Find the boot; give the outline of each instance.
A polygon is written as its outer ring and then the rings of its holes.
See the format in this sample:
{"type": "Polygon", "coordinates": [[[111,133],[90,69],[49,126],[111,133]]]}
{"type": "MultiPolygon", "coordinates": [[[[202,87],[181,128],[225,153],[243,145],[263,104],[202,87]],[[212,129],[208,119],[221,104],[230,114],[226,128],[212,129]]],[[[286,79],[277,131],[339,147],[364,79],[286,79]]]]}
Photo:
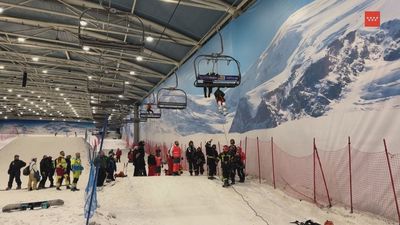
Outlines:
{"type": "Polygon", "coordinates": [[[10,190],[11,188],[12,187],[8,187],[4,190],[10,190]]]}
{"type": "Polygon", "coordinates": [[[20,184],[19,186],[17,186],[16,190],[20,190],[21,188],[20,184]]]}
{"type": "Polygon", "coordinates": [[[56,187],[56,191],[57,190],[61,191],[60,187],[56,187]]]}
{"type": "Polygon", "coordinates": [[[69,185],[65,187],[67,188],[65,189],[71,189],[69,185]]]}
{"type": "Polygon", "coordinates": [[[190,176],[193,176],[193,172],[190,172],[190,176]]]}
{"type": "Polygon", "coordinates": [[[223,186],[223,187],[227,187],[230,186],[228,180],[225,180],[223,186]]]}

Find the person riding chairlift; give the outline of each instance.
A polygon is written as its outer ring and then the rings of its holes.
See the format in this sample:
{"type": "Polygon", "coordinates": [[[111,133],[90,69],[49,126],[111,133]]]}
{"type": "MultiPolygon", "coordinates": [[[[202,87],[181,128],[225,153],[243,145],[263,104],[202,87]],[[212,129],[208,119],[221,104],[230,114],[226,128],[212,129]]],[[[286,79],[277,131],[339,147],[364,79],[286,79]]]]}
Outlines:
{"type": "Polygon", "coordinates": [[[219,87],[218,88],[215,92],[214,94],[218,107],[219,111],[226,110],[225,101],[224,95],[225,97],[225,95],[223,91],[221,91],[219,87]]]}
{"type": "Polygon", "coordinates": [[[152,113],[153,115],[154,111],[152,110],[152,106],[149,102],[146,106],[146,109],[148,113],[152,113]]]}

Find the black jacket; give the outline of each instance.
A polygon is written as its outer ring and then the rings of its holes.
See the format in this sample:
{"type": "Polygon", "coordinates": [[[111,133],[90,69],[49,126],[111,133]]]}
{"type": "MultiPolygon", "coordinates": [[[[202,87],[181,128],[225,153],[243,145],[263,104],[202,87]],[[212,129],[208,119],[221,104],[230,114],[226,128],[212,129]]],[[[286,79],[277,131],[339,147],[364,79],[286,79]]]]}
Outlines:
{"type": "Polygon", "coordinates": [[[71,168],[71,159],[65,158],[67,164],[66,173],[66,174],[70,174],[71,168]]]}
{"type": "Polygon", "coordinates": [[[147,161],[149,166],[155,166],[156,164],[156,160],[154,155],[149,155],[147,161]]]}
{"type": "Polygon", "coordinates": [[[194,163],[196,163],[198,165],[204,164],[205,162],[205,157],[203,152],[201,151],[196,151],[194,154],[194,163]]]}
{"type": "Polygon", "coordinates": [[[230,152],[223,152],[221,153],[220,153],[218,157],[221,163],[221,167],[225,168],[226,167],[230,167],[231,165],[232,160],[232,156],[228,153],[230,152]]]}
{"type": "Polygon", "coordinates": [[[145,155],[144,146],[139,146],[137,149],[137,151],[134,151],[135,154],[134,165],[140,167],[145,167],[145,158],[144,160],[145,155]]]}
{"type": "Polygon", "coordinates": [[[186,150],[186,159],[191,162],[194,162],[194,157],[196,152],[196,148],[192,146],[189,146],[186,150]]]}
{"type": "Polygon", "coordinates": [[[24,161],[20,160],[15,160],[11,162],[8,170],[8,174],[16,174],[20,173],[20,169],[25,166],[26,166],[26,163],[24,161]]]}

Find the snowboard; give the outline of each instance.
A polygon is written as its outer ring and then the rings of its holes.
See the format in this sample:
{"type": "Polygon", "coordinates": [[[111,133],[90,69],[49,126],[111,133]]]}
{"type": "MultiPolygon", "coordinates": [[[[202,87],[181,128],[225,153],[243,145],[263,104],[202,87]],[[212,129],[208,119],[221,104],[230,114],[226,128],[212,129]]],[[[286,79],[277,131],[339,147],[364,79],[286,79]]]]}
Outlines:
{"type": "Polygon", "coordinates": [[[32,210],[37,208],[46,209],[50,207],[51,206],[59,206],[64,204],[64,201],[60,199],[54,199],[56,200],[39,201],[35,202],[31,202],[21,203],[11,204],[7,205],[2,208],[2,212],[8,212],[19,211],[23,211],[28,209],[32,210]]]}

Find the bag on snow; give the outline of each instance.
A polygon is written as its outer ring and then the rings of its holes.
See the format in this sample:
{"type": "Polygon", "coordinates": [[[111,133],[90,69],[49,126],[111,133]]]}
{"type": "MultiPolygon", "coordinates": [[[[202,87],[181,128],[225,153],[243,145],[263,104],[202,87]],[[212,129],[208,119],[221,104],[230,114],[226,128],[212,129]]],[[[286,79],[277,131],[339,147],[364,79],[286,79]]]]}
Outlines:
{"type": "Polygon", "coordinates": [[[29,165],[27,166],[23,169],[23,174],[24,176],[28,176],[30,174],[30,170],[29,165]]]}

